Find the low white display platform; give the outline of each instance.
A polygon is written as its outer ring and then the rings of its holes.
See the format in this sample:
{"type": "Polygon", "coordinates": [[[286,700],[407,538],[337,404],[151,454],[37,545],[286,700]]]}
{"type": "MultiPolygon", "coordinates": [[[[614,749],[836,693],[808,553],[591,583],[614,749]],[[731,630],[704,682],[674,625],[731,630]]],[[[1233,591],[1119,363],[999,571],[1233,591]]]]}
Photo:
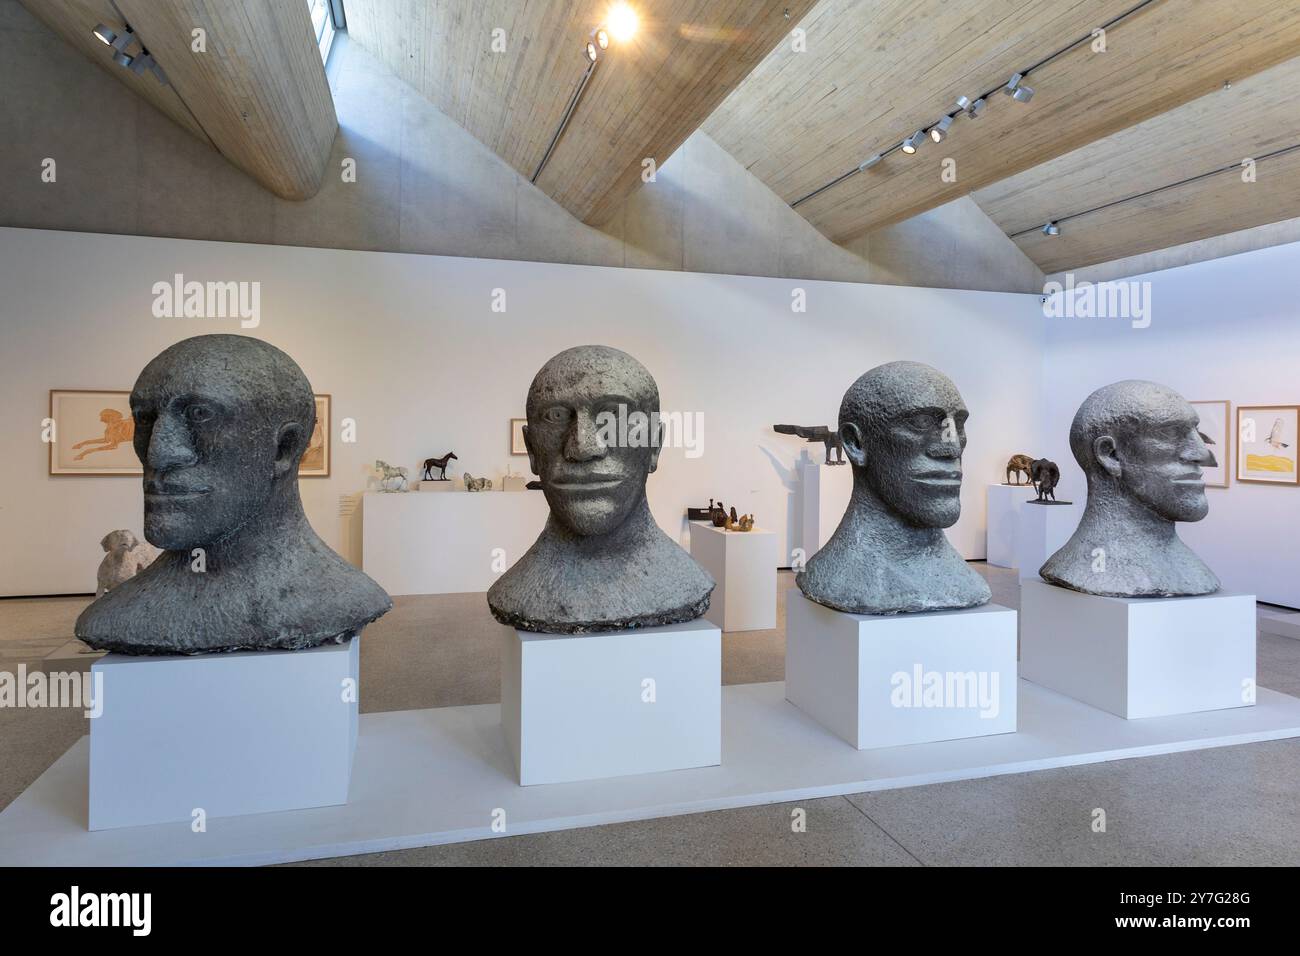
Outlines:
{"type": "Polygon", "coordinates": [[[987,487],[986,518],[986,562],[1000,567],[1016,567],[1015,561],[1016,521],[1019,504],[1026,496],[1026,489],[1032,490],[1032,486],[1026,485],[1018,486],[993,483],[987,487]]]}
{"type": "Polygon", "coordinates": [[[421,480],[415,482],[415,491],[423,493],[438,492],[453,492],[457,490],[455,482],[450,478],[446,480],[439,479],[421,480]]]}
{"type": "Polygon", "coordinates": [[[810,600],[795,588],[787,592],[786,699],[858,750],[1015,732],[1017,725],[1016,611],[994,604],[963,610],[891,615],[860,615],[838,612],[810,600]]]}
{"type": "Polygon", "coordinates": [[[1256,619],[1254,595],[1220,593],[1195,597],[1134,599],[1089,595],[1034,580],[1021,582],[1021,676],[1124,718],[1146,718],[1250,706],[1256,674],[1256,619]]]}
{"type": "Polygon", "coordinates": [[[548,784],[716,765],[721,759],[721,635],[717,627],[702,619],[681,624],[584,635],[541,634],[502,627],[502,724],[521,785],[548,784]]]}
{"type": "Polygon", "coordinates": [[[500,728],[501,710],[496,704],[362,715],[353,786],[347,805],[222,819],[198,835],[185,823],[90,832],[86,828],[87,738],[82,738],[0,814],[0,863],[7,865],[257,865],[410,848],[1008,774],[1300,736],[1300,699],[1261,689],[1256,707],[1129,722],[1023,680],[1019,682],[1019,733],[864,751],[848,747],[786,701],[781,682],[723,687],[723,761],[721,766],[550,786],[520,787],[514,781],[512,759],[500,728]]]}
{"type": "MultiPolygon", "coordinates": [[[[798,464],[800,475],[802,526],[802,546],[805,560],[822,548],[837,528],[847,508],[852,490],[852,466],[848,464],[827,465],[822,461],[801,460],[798,464]]],[[[809,449],[814,454],[821,454],[824,446],[817,444],[809,449]]]]}
{"type": "MultiPolygon", "coordinates": [[[[1018,568],[1021,580],[1038,578],[1038,572],[1049,557],[1066,544],[1078,526],[1084,510],[1081,501],[1068,504],[1040,505],[1025,499],[1020,502],[1015,525],[1015,559],[1012,567],[1018,568]]],[[[1029,499],[1034,496],[1031,488],[1029,499]]]]}
{"type": "Polygon", "coordinates": [[[483,592],[532,546],[543,528],[549,512],[543,492],[510,493],[457,491],[443,494],[413,493],[407,494],[365,493],[362,501],[363,569],[392,595],[483,592]]]}
{"type": "Polygon", "coordinates": [[[208,819],[341,804],[347,801],[357,734],[357,694],[359,637],[346,643],[296,651],[269,651],[190,656],[135,657],[112,653],[94,664],[91,673],[102,674],[103,713],[90,721],[88,827],[93,830],[175,822],[188,829],[198,810],[208,819]]]}
{"type": "Polygon", "coordinates": [[[775,533],[757,528],[747,532],[728,532],[709,523],[690,522],[690,554],[717,582],[705,617],[726,632],[771,629],[776,627],[778,545],[775,533]]]}

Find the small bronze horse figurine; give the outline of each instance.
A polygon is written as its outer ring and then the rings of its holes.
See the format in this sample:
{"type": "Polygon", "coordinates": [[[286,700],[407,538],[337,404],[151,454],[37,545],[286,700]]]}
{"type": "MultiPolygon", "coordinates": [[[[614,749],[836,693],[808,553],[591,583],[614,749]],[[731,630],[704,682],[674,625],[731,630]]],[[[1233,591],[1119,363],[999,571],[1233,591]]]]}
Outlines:
{"type": "Polygon", "coordinates": [[[440,458],[429,458],[424,461],[423,466],[423,475],[422,480],[447,480],[445,472],[447,466],[451,460],[459,458],[454,452],[450,452],[440,458]],[[432,478],[431,471],[435,467],[441,470],[440,476],[436,479],[432,478]]]}

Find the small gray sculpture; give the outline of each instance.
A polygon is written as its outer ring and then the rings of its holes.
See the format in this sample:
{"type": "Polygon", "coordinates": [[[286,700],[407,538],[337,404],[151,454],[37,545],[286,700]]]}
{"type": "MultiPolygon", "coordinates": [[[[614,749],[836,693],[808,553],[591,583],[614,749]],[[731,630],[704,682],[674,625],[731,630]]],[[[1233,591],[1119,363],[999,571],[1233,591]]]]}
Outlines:
{"type": "Polygon", "coordinates": [[[1035,500],[1040,503],[1056,502],[1054,490],[1060,479],[1059,467],[1053,461],[1044,458],[1034,460],[1030,466],[1030,477],[1035,489],[1037,496],[1035,500]]]}
{"type": "Polygon", "coordinates": [[[384,492],[402,492],[407,490],[407,469],[402,466],[393,466],[382,460],[375,460],[374,469],[379,478],[380,490],[384,492]]]}
{"type": "Polygon", "coordinates": [[[853,489],[846,513],[828,543],[810,558],[795,582],[809,599],[849,613],[886,614],[972,607],[990,601],[990,587],[958,554],[942,532],[960,516],[961,459],[966,442],[964,426],[969,414],[954,384],[939,371],[917,362],[892,362],[865,373],[845,393],[839,413],[839,434],[853,473],[853,489]]]}
{"type": "Polygon", "coordinates": [[[485,477],[477,478],[473,477],[470,473],[466,472],[463,476],[466,491],[471,492],[479,492],[492,490],[493,486],[492,480],[485,477]]]}
{"type": "Polygon", "coordinates": [[[1069,541],[1042,566],[1038,574],[1049,583],[1091,594],[1118,597],[1160,597],[1208,594],[1220,589],[1217,577],[1177,535],[1176,521],[1201,521],[1209,511],[1202,468],[1218,464],[1198,429],[1200,415],[1175,391],[1153,382],[1129,380],[1102,387],[1087,398],[1076,413],[1070,431],[1070,448],[1087,478],[1087,499],[1082,519],[1069,541]]]}
{"type": "Polygon", "coordinates": [[[117,530],[108,533],[101,541],[101,548],[106,554],[97,571],[97,586],[96,597],[100,597],[107,591],[123,583],[145,568],[157,558],[158,552],[146,543],[140,542],[130,530],[117,530]]]}
{"type": "Polygon", "coordinates": [[[134,448],[143,465],[144,537],[165,551],[150,566],[90,604],[76,621],[75,635],[91,647],[130,654],[191,654],[243,650],[298,649],[347,640],[391,608],[391,599],[373,580],[347,563],[314,533],[304,514],[298,488],[298,464],[309,443],[315,423],[315,402],[309,381],[289,355],[260,340],[238,335],[203,335],[178,342],[153,359],[137,378],[130,400],[134,421],[134,448]]]}
{"type": "Polygon", "coordinates": [[[559,353],[540,369],[528,390],[524,434],[531,470],[538,475],[551,512],[538,541],[487,592],[488,605],[497,621],[528,631],[580,633],[670,624],[693,620],[706,611],[715,581],[654,522],[646,498],[646,479],[657,468],[662,432],[658,387],[649,372],[629,354],[604,346],[582,346],[559,353]],[[622,417],[628,423],[645,418],[648,427],[607,428],[608,421],[622,417]]]}
{"type": "Polygon", "coordinates": [[[792,435],[803,438],[810,443],[820,442],[825,445],[825,465],[840,465],[845,464],[844,452],[838,432],[826,426],[802,426],[786,424],[777,424],[772,427],[778,433],[792,435]]]}

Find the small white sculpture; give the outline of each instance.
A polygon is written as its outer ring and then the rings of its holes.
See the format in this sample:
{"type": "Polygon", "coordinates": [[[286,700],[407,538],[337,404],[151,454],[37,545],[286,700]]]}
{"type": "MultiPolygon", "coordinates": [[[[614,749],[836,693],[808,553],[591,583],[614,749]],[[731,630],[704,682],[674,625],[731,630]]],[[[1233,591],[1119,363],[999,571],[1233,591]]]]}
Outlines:
{"type": "Polygon", "coordinates": [[[97,598],[118,585],[123,583],[151,564],[158,555],[157,550],[147,543],[139,541],[130,530],[116,530],[107,534],[101,541],[101,547],[107,553],[97,570],[97,598]]]}

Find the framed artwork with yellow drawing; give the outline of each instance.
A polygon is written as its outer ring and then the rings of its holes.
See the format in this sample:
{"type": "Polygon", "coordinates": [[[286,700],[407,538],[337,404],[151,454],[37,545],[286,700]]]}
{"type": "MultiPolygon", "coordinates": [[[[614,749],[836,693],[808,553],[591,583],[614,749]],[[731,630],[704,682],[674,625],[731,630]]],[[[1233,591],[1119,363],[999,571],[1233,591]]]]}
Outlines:
{"type": "Polygon", "coordinates": [[[1300,428],[1300,406],[1292,405],[1249,406],[1242,405],[1237,408],[1237,479],[1241,482],[1248,482],[1293,485],[1300,483],[1300,474],[1297,469],[1297,433],[1300,428]]]}

